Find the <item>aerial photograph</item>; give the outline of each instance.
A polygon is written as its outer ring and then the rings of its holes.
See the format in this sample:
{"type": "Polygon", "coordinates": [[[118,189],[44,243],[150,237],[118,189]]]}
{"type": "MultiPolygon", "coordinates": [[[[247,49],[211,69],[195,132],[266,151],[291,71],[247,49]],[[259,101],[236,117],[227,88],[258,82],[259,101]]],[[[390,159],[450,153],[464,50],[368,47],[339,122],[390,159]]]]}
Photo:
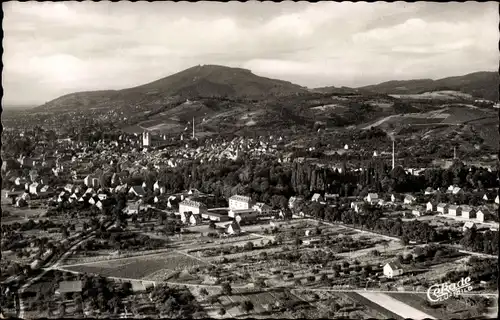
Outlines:
{"type": "Polygon", "coordinates": [[[34,2],[2,2],[3,16],[2,70],[0,318],[37,319],[100,318],[205,319],[498,319],[499,201],[499,111],[499,2],[269,2],[169,2],[34,2]]]}

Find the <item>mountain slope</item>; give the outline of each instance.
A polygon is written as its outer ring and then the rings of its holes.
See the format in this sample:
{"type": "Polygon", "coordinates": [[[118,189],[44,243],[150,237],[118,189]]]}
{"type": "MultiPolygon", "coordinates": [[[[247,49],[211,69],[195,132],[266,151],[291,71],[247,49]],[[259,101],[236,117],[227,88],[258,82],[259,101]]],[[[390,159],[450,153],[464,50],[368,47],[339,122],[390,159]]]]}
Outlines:
{"type": "Polygon", "coordinates": [[[452,90],[470,94],[475,97],[496,101],[498,100],[498,89],[500,82],[500,78],[498,72],[477,72],[461,76],[449,77],[437,80],[425,79],[401,81],[390,81],[381,83],[376,85],[372,85],[359,88],[360,90],[374,92],[384,94],[417,94],[426,92],[446,90],[452,90]]]}
{"type": "Polygon", "coordinates": [[[196,66],[147,84],[131,88],[120,90],[85,92],[80,92],[66,95],[51,101],[39,107],[38,110],[68,110],[79,107],[90,108],[113,108],[127,106],[132,107],[139,106],[149,108],[163,105],[173,98],[222,97],[257,99],[273,96],[283,96],[309,92],[306,88],[285,81],[266,78],[255,75],[250,70],[212,65],[204,66],[196,66]]]}

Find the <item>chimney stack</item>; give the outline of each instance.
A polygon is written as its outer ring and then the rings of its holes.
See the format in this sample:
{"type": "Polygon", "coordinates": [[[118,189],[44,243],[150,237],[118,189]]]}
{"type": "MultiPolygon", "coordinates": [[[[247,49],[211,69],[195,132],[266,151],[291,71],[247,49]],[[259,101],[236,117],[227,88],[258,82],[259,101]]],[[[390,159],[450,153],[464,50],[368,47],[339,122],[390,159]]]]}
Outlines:
{"type": "Polygon", "coordinates": [[[395,167],[395,142],[393,139],[392,150],[392,169],[396,168],[395,167]]]}
{"type": "Polygon", "coordinates": [[[192,124],[193,128],[192,138],[194,141],[195,137],[195,123],[194,122],[195,120],[193,116],[193,120],[192,124]]]}

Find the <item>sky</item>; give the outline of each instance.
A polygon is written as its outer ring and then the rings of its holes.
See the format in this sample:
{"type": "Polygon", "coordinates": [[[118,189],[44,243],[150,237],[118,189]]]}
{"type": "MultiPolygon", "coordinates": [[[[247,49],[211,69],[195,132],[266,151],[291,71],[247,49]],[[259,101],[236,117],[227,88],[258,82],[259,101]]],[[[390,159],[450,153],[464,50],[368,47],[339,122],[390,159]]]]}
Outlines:
{"type": "Polygon", "coordinates": [[[2,83],[4,94],[1,101],[5,105],[39,105],[68,93],[92,90],[120,89],[148,83],[199,64],[213,64],[250,69],[254,74],[289,81],[312,88],[331,85],[357,87],[386,81],[429,78],[436,79],[479,71],[498,71],[499,16],[497,2],[436,3],[428,2],[409,3],[403,2],[350,3],[266,2],[195,2],[29,2],[3,2],[3,58],[2,83]]]}

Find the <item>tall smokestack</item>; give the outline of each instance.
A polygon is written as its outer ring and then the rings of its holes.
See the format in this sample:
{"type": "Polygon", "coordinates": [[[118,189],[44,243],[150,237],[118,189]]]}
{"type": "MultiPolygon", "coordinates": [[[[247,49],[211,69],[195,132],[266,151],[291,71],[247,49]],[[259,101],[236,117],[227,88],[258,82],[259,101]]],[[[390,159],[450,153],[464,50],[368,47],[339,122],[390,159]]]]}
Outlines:
{"type": "Polygon", "coordinates": [[[192,123],[193,127],[192,131],[193,129],[192,135],[192,139],[195,139],[195,123],[194,122],[195,120],[193,116],[193,122],[192,123]]]}
{"type": "Polygon", "coordinates": [[[393,141],[392,148],[392,169],[396,168],[395,167],[395,142],[393,139],[392,143],[393,141]]]}

